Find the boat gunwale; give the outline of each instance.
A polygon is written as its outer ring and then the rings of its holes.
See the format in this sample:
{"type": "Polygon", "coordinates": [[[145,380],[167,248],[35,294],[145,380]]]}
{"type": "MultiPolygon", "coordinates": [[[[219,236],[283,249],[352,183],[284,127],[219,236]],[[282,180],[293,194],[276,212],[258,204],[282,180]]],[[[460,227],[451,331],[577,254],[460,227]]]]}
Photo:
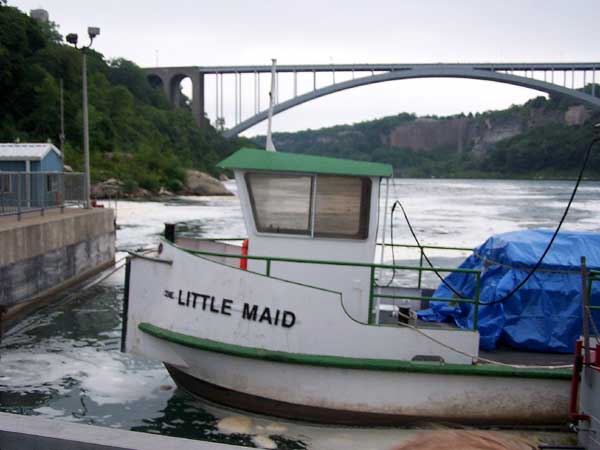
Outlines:
{"type": "Polygon", "coordinates": [[[253,347],[248,347],[196,337],[162,328],[146,322],[142,322],[137,325],[139,330],[155,338],[190,348],[224,354],[232,356],[281,363],[334,368],[394,372],[398,372],[491,377],[508,377],[532,379],[542,379],[571,380],[572,373],[570,369],[559,369],[537,368],[533,366],[526,368],[508,367],[489,364],[477,365],[450,363],[431,363],[400,360],[361,358],[329,355],[307,354],[277,351],[253,347]]]}

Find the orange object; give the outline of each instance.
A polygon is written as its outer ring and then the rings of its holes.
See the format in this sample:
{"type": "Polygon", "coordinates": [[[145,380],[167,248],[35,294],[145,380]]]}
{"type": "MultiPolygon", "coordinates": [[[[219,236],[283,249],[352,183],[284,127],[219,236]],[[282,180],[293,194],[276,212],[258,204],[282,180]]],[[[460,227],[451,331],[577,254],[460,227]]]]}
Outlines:
{"type": "MultiPolygon", "coordinates": [[[[246,256],[248,255],[248,251],[249,241],[250,240],[246,239],[243,242],[241,250],[241,254],[242,256],[246,256]]],[[[240,258],[240,269],[247,270],[248,259],[246,258],[240,258]]]]}

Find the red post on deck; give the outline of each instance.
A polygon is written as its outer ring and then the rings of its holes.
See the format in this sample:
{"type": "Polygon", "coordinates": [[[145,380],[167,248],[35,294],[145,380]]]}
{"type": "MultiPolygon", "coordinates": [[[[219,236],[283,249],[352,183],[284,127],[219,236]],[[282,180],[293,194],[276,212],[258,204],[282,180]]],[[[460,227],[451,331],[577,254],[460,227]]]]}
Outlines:
{"type": "MultiPolygon", "coordinates": [[[[248,256],[249,239],[245,239],[243,242],[241,250],[241,255],[244,256],[248,256]]],[[[247,270],[248,259],[246,258],[240,258],[240,269],[245,270],[247,270]]]]}

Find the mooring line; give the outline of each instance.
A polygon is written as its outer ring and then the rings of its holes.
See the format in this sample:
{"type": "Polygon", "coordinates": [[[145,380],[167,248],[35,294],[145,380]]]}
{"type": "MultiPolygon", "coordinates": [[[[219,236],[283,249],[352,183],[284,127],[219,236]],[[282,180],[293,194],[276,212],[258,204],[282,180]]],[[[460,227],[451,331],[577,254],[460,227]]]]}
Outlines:
{"type": "MultiPolygon", "coordinates": [[[[477,356],[451,346],[441,341],[426,333],[417,327],[407,323],[399,322],[399,325],[412,329],[432,341],[441,346],[464,356],[471,358],[476,363],[479,361],[489,364],[519,369],[548,369],[552,370],[559,369],[569,369],[573,367],[572,365],[522,365],[505,363],[477,356]]],[[[410,321],[411,317],[398,311],[398,315],[410,321]]]]}

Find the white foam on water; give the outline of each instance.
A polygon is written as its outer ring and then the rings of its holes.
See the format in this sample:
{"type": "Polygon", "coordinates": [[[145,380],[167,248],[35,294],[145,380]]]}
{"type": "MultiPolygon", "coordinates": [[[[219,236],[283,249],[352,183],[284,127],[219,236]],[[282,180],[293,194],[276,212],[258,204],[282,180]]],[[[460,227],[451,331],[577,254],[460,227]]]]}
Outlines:
{"type": "Polygon", "coordinates": [[[222,419],[218,421],[217,426],[218,430],[223,433],[248,434],[253,434],[254,430],[254,424],[252,418],[245,416],[237,415],[235,416],[229,416],[222,419]]]}
{"type": "Polygon", "coordinates": [[[259,448],[270,449],[275,449],[277,448],[277,444],[268,436],[264,435],[257,435],[252,438],[252,442],[259,448]]]}
{"type": "Polygon", "coordinates": [[[43,415],[47,417],[51,417],[55,418],[57,417],[61,417],[61,418],[67,415],[66,411],[62,410],[58,410],[47,406],[43,406],[35,409],[33,411],[38,414],[43,415]]]}
{"type": "Polygon", "coordinates": [[[112,404],[121,404],[156,397],[161,385],[168,384],[174,385],[164,369],[159,365],[155,368],[141,367],[137,369],[128,366],[129,358],[117,352],[99,351],[93,348],[68,346],[76,342],[64,341],[62,345],[62,351],[48,352],[32,350],[25,352],[4,352],[0,366],[0,384],[5,388],[30,392],[41,392],[65,395],[71,391],[71,385],[74,379],[88,397],[99,405],[112,404]]]}

